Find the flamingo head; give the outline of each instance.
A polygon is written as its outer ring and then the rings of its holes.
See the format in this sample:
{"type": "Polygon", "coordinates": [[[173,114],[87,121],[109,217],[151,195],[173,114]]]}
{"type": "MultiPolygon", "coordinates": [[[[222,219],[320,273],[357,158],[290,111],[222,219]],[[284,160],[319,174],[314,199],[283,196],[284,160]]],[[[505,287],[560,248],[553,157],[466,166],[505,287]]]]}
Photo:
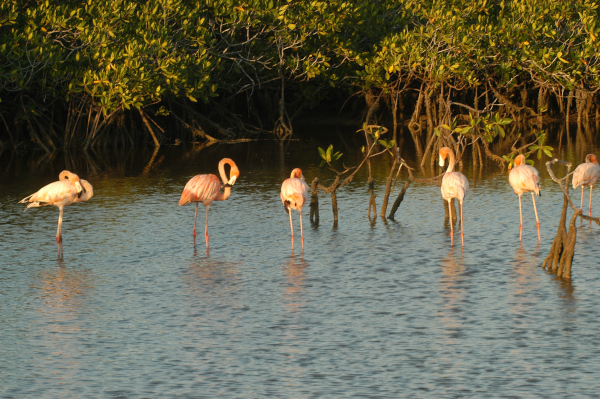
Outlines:
{"type": "Polygon", "coordinates": [[[588,154],[585,159],[585,162],[593,163],[598,164],[596,156],[593,154],[588,154]]]}
{"type": "Polygon", "coordinates": [[[296,168],[292,170],[290,178],[298,178],[302,179],[302,170],[300,168],[296,168]]]}
{"type": "Polygon", "coordinates": [[[452,150],[450,148],[446,147],[442,147],[439,151],[439,166],[442,167],[445,165],[445,160],[452,152],[452,150]]]}
{"type": "Polygon", "coordinates": [[[520,154],[515,158],[514,163],[514,167],[515,167],[527,164],[526,163],[526,159],[524,155],[522,154],[520,154]]]}
{"type": "Polygon", "coordinates": [[[240,172],[237,166],[233,160],[229,158],[223,158],[219,163],[219,172],[222,180],[226,186],[233,186],[240,174],[240,172]],[[229,178],[227,178],[224,167],[225,164],[228,164],[230,167],[229,178]]]}
{"type": "Polygon", "coordinates": [[[230,177],[228,181],[229,186],[230,185],[234,185],[236,181],[240,174],[240,172],[235,163],[233,163],[232,165],[231,163],[230,177]]]}
{"type": "Polygon", "coordinates": [[[81,184],[80,179],[77,175],[69,171],[65,170],[59,174],[59,180],[68,180],[73,184],[75,185],[78,194],[81,194],[82,192],[86,192],[84,188],[83,188],[81,184]]]}

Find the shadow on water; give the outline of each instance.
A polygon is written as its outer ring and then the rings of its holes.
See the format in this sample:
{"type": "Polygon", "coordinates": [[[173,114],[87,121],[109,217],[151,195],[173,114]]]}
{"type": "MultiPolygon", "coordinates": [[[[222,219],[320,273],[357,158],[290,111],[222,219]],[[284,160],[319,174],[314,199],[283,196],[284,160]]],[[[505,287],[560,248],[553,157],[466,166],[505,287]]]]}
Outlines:
{"type": "Polygon", "coordinates": [[[304,259],[304,255],[295,255],[292,251],[292,254],[286,262],[283,268],[286,278],[285,283],[284,302],[288,311],[293,313],[306,305],[306,299],[304,289],[306,277],[306,273],[308,266],[308,262],[304,259]]]}
{"type": "Polygon", "coordinates": [[[447,255],[441,260],[442,270],[440,277],[440,296],[442,300],[442,305],[440,310],[442,313],[441,319],[444,330],[444,344],[456,344],[455,339],[459,339],[463,337],[463,333],[465,320],[465,313],[469,306],[469,300],[468,296],[470,281],[467,275],[468,271],[464,261],[462,246],[460,250],[455,250],[455,248],[451,248],[447,255]]]}
{"type": "Polygon", "coordinates": [[[203,256],[198,256],[194,255],[194,259],[190,262],[183,274],[183,279],[188,292],[196,296],[215,295],[222,297],[226,297],[237,290],[237,284],[239,281],[239,277],[241,263],[231,262],[213,258],[207,255],[203,256]]]}
{"type": "Polygon", "coordinates": [[[43,306],[39,309],[49,318],[47,319],[57,321],[57,325],[65,325],[65,318],[76,318],[77,312],[85,307],[85,299],[89,290],[93,289],[92,278],[88,269],[75,269],[69,267],[69,263],[59,258],[56,267],[42,270],[37,277],[40,293],[41,302],[43,306]]]}

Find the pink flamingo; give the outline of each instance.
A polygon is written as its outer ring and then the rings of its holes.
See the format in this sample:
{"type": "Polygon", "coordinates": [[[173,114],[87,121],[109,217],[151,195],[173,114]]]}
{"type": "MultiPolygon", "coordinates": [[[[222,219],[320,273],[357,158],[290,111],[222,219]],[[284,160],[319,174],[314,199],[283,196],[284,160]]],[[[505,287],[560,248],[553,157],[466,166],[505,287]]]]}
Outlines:
{"type": "Polygon", "coordinates": [[[585,159],[585,163],[580,164],[574,171],[572,183],[574,189],[578,188],[580,185],[582,193],[580,211],[583,207],[583,201],[584,187],[589,185],[590,189],[589,213],[590,217],[592,213],[591,209],[593,186],[600,177],[600,167],[594,154],[588,154],[585,159]]]}
{"type": "Polygon", "coordinates": [[[540,226],[535,200],[534,193],[541,197],[540,188],[541,188],[539,171],[532,166],[526,164],[526,160],[524,155],[520,154],[515,158],[513,167],[509,174],[509,182],[515,193],[519,198],[520,224],[520,242],[522,239],[522,231],[523,227],[521,199],[522,193],[531,192],[536,219],[536,225],[538,236],[538,241],[541,241],[540,226]]]}
{"type": "Polygon", "coordinates": [[[59,258],[63,257],[62,238],[62,229],[63,213],[64,207],[73,203],[87,201],[93,196],[93,187],[85,180],[81,180],[77,175],[64,169],[59,175],[59,181],[51,183],[45,186],[38,191],[19,201],[19,203],[27,203],[25,210],[34,207],[39,207],[51,205],[58,207],[59,213],[58,226],[56,236],[57,249],[59,258]]]}
{"type": "MultiPolygon", "coordinates": [[[[449,164],[444,175],[442,180],[441,191],[443,199],[448,201],[448,205],[450,217],[452,220],[452,215],[451,200],[454,198],[458,199],[460,207],[461,233],[461,242],[464,247],[463,213],[463,200],[467,193],[469,188],[469,184],[467,178],[462,173],[453,171],[456,161],[454,153],[449,147],[442,147],[439,152],[439,164],[442,168],[445,163],[445,159],[449,157],[449,164]]],[[[451,219],[451,245],[453,245],[453,224],[451,219]]]]}
{"type": "Polygon", "coordinates": [[[198,209],[198,203],[202,202],[206,209],[205,235],[207,254],[209,249],[208,220],[208,215],[209,207],[213,201],[224,201],[230,196],[231,188],[240,174],[239,170],[234,161],[228,158],[223,158],[218,165],[219,174],[223,183],[224,190],[221,192],[221,184],[217,176],[213,174],[202,174],[192,177],[185,186],[180,198],[179,205],[181,206],[195,201],[196,205],[193,234],[195,245],[196,231],[196,224],[198,209]],[[230,165],[230,173],[228,178],[225,172],[225,164],[230,165]]]}
{"type": "Polygon", "coordinates": [[[308,195],[308,186],[304,180],[301,169],[296,168],[291,172],[291,176],[282,183],[280,196],[286,210],[289,215],[291,232],[292,251],[293,251],[294,239],[294,235],[292,221],[291,209],[295,209],[299,211],[300,218],[301,238],[302,250],[304,250],[303,230],[302,223],[302,208],[306,202],[308,195]]]}

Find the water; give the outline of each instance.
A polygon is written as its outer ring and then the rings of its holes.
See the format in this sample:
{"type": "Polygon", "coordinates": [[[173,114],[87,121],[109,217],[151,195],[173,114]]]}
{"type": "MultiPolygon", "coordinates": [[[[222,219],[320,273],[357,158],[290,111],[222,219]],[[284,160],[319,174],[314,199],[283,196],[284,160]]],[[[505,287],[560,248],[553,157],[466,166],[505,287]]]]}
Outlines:
{"type": "MultiPolygon", "coordinates": [[[[327,186],[333,177],[318,166],[316,145],[327,146],[331,138],[290,143],[286,148],[267,142],[214,146],[198,151],[178,147],[162,148],[149,166],[152,152],[50,159],[0,157],[0,398],[97,398],[412,397],[597,397],[599,391],[600,285],[598,268],[600,229],[585,222],[578,231],[572,282],[560,279],[540,268],[556,231],[562,200],[558,187],[551,182],[542,163],[537,164],[543,179],[543,196],[537,199],[543,241],[538,246],[531,198],[525,195],[523,245],[518,241],[518,202],[504,174],[489,165],[475,182],[469,164],[463,170],[472,185],[465,206],[465,249],[456,234],[454,248],[450,247],[449,227],[444,225],[439,186],[412,183],[394,221],[367,218],[366,173],[339,191],[339,227],[333,228],[329,197],[320,195],[321,225],[311,226],[308,206],[304,207],[305,252],[300,251],[298,213],[293,213],[297,239],[294,254],[290,249],[288,218],[279,199],[280,185],[294,167],[301,167],[309,183],[315,175],[327,186]],[[225,156],[235,159],[242,173],[229,199],[210,208],[210,252],[207,256],[201,234],[194,249],[192,234],[194,206],[176,206],[186,180],[198,173],[216,173],[218,160],[225,156]],[[67,166],[94,184],[94,199],[65,208],[63,261],[57,261],[54,237],[58,213],[55,207],[24,211],[17,201],[50,182],[67,166]]],[[[374,162],[379,212],[388,162],[374,162]]],[[[559,155],[578,164],[586,152],[565,146],[559,155]]],[[[345,149],[344,160],[351,165],[358,156],[345,149]]],[[[204,221],[202,205],[198,225],[204,221]]],[[[593,206],[600,212],[597,196],[593,206]]]]}

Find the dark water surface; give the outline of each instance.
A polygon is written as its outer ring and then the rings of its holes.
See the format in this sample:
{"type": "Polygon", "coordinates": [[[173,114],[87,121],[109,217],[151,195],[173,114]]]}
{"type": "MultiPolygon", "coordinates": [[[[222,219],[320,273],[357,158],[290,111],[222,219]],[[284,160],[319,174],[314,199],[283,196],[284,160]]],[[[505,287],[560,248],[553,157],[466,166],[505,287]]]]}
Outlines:
{"type": "MultiPolygon", "coordinates": [[[[308,182],[318,175],[327,186],[333,177],[318,166],[317,144],[326,148],[330,139],[293,142],[286,146],[265,142],[213,146],[200,151],[178,147],[163,147],[149,166],[153,151],[70,158],[61,154],[56,159],[14,158],[5,152],[0,159],[0,398],[158,398],[277,397],[282,398],[367,397],[371,398],[600,397],[600,282],[598,269],[600,229],[585,222],[579,228],[572,282],[559,279],[540,268],[556,231],[562,202],[560,189],[550,180],[542,162],[537,164],[543,179],[543,196],[537,199],[543,241],[538,246],[530,195],[524,197],[524,245],[518,243],[518,201],[504,174],[490,163],[481,174],[464,165],[471,187],[465,205],[465,249],[461,248],[459,234],[452,249],[438,185],[412,184],[394,222],[367,218],[368,197],[365,172],[339,191],[340,222],[333,229],[329,197],[321,195],[321,224],[310,225],[308,205],[303,209],[306,251],[300,252],[298,214],[293,213],[297,237],[295,253],[290,252],[289,223],[279,197],[280,184],[296,166],[302,168],[308,182]],[[176,205],[184,184],[196,173],[217,173],[217,162],[225,156],[235,159],[242,173],[229,199],[210,208],[210,252],[207,256],[201,234],[194,249],[192,234],[194,207],[176,205]],[[65,167],[93,183],[95,195],[89,202],[66,207],[63,229],[65,260],[57,261],[54,237],[58,215],[56,207],[27,210],[17,201],[56,179],[65,167]]],[[[374,161],[379,212],[389,161],[374,161]]],[[[565,145],[558,155],[577,164],[593,149],[565,145]]],[[[352,166],[359,155],[346,153],[343,160],[352,166]]],[[[596,196],[593,206],[600,215],[600,199],[596,196]]]]}

